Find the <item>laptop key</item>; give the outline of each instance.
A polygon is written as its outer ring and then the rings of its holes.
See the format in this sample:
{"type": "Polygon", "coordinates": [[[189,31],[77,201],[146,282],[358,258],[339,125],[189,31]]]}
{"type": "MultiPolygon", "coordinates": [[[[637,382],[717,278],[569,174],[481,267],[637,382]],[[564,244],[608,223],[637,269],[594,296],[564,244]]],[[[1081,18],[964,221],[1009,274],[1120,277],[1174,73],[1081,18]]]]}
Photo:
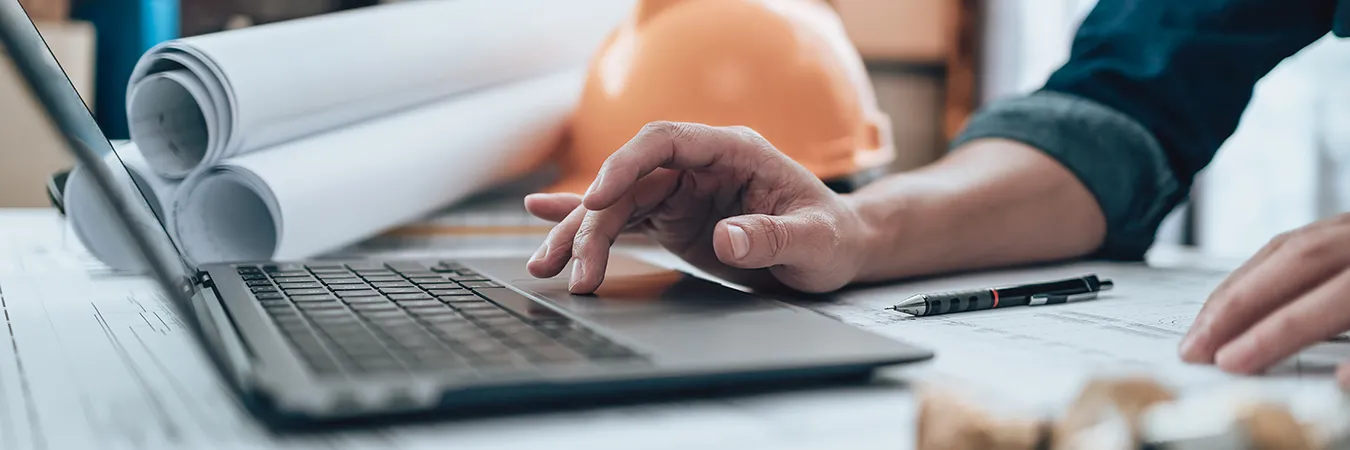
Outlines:
{"type": "Polygon", "coordinates": [[[256,294],[258,293],[271,292],[276,292],[279,290],[275,287],[271,286],[255,286],[251,287],[251,291],[256,294]]]}
{"type": "Polygon", "coordinates": [[[297,306],[302,309],[308,311],[326,309],[330,309],[345,310],[346,306],[338,302],[327,302],[317,303],[312,302],[308,303],[298,303],[297,306]]]}
{"type": "Polygon", "coordinates": [[[420,334],[405,334],[398,336],[390,336],[393,340],[401,346],[407,349],[422,348],[430,348],[439,349],[441,345],[440,340],[424,332],[420,334]]]}
{"type": "Polygon", "coordinates": [[[375,297],[381,295],[374,290],[337,290],[335,293],[338,297],[346,299],[346,298],[359,297],[375,297]]]}
{"type": "Polygon", "coordinates": [[[266,300],[283,299],[286,297],[279,292],[260,292],[253,295],[260,300],[266,300]]]}
{"type": "Polygon", "coordinates": [[[508,334],[506,338],[522,346],[529,347],[540,345],[553,342],[553,339],[535,330],[529,329],[525,331],[519,331],[508,334]]]}
{"type": "Polygon", "coordinates": [[[378,288],[383,288],[387,287],[392,288],[403,288],[414,287],[411,283],[404,281],[401,280],[397,281],[385,281],[371,282],[371,285],[378,288]]]}
{"type": "Polygon", "coordinates": [[[389,273],[391,274],[371,275],[362,275],[362,278],[371,283],[378,282],[402,282],[405,280],[403,278],[395,274],[389,273]]]}
{"type": "Polygon", "coordinates": [[[415,369],[429,370],[444,369],[451,369],[464,368],[468,363],[457,357],[451,355],[414,353],[414,360],[409,363],[415,369]]]}
{"type": "Polygon", "coordinates": [[[435,312],[426,312],[427,308],[418,308],[420,309],[409,311],[414,313],[418,319],[434,326],[440,324],[461,323],[467,326],[472,326],[468,319],[451,310],[439,310],[435,312]]]}
{"type": "Polygon", "coordinates": [[[486,288],[501,288],[502,286],[491,281],[464,281],[459,283],[466,288],[468,288],[476,290],[486,288]]]}
{"type": "Polygon", "coordinates": [[[498,311],[503,311],[499,307],[489,302],[481,300],[477,302],[468,302],[451,305],[461,311],[480,313],[486,313],[498,311]]]}
{"type": "Polygon", "coordinates": [[[336,285],[330,285],[329,288],[334,291],[346,291],[367,290],[371,289],[368,285],[362,284],[338,284],[336,285]]]}
{"type": "Polygon", "coordinates": [[[457,348],[461,348],[475,355],[484,355],[510,352],[509,348],[493,339],[492,338],[483,339],[461,340],[457,348]]]}
{"type": "Polygon", "coordinates": [[[306,295],[291,295],[290,299],[296,303],[309,302],[336,302],[337,298],[332,295],[330,295],[325,292],[324,294],[306,295]]]}
{"type": "Polygon", "coordinates": [[[438,297],[443,296],[471,295],[470,291],[464,289],[452,288],[434,288],[424,284],[423,288],[428,289],[430,294],[438,297]]]}
{"type": "Polygon", "coordinates": [[[244,274],[240,274],[240,278],[247,281],[254,280],[265,280],[268,278],[260,273],[246,273],[244,274]]]}
{"type": "Polygon", "coordinates": [[[278,283],[299,282],[313,282],[315,281],[313,277],[306,275],[301,276],[292,276],[280,277],[274,276],[272,279],[273,281],[278,283]]]}
{"type": "Polygon", "coordinates": [[[267,280],[263,279],[264,280],[246,280],[245,282],[247,286],[255,287],[258,286],[270,286],[271,282],[267,280]]]}
{"type": "Polygon", "coordinates": [[[309,272],[302,270],[298,270],[294,271],[279,271],[269,272],[268,275],[274,278],[297,277],[306,277],[310,276],[309,272]]]}
{"type": "MultiPolygon", "coordinates": [[[[313,321],[315,329],[320,330],[331,339],[339,339],[351,336],[363,336],[369,332],[363,322],[357,319],[355,315],[349,312],[347,312],[340,318],[335,316],[313,321]]],[[[325,312],[322,310],[317,311],[307,311],[310,312],[325,312]]]]}
{"type": "Polygon", "coordinates": [[[309,288],[307,289],[286,289],[285,292],[288,296],[315,295],[327,294],[330,292],[326,289],[318,288],[309,288]]]}
{"type": "Polygon", "coordinates": [[[412,293],[393,293],[385,292],[391,300],[414,300],[427,299],[429,300],[433,298],[426,294],[420,292],[412,293]]]}
{"type": "Polygon", "coordinates": [[[431,272],[402,272],[400,274],[409,280],[436,281],[445,282],[449,278],[441,276],[439,273],[431,272]]]}
{"type": "Polygon", "coordinates": [[[476,274],[469,275],[455,274],[447,274],[447,277],[452,280],[460,283],[469,282],[486,281],[486,278],[476,274]]]}
{"type": "Polygon", "coordinates": [[[351,313],[345,310],[319,310],[307,311],[304,313],[317,322],[332,321],[344,321],[351,318],[351,313]]]}
{"type": "Polygon", "coordinates": [[[358,311],[361,315],[369,320],[375,320],[395,318],[406,318],[408,315],[398,308],[394,310],[387,310],[383,311],[377,310],[366,310],[358,311]]]}
{"type": "MultiPolygon", "coordinates": [[[[451,315],[458,316],[459,314],[454,310],[440,303],[426,304],[420,304],[410,305],[406,303],[400,303],[400,305],[405,307],[411,313],[417,316],[451,315]]],[[[425,302],[424,301],[415,301],[417,302],[425,302]]]]}
{"type": "Polygon", "coordinates": [[[430,298],[420,289],[413,287],[385,287],[381,288],[376,288],[381,292],[387,294],[416,294],[430,298]]]}
{"type": "Polygon", "coordinates": [[[351,309],[361,312],[372,311],[396,311],[400,309],[397,305],[387,302],[380,302],[376,303],[360,303],[350,304],[351,309]]]}
{"type": "Polygon", "coordinates": [[[429,306],[441,309],[448,309],[445,305],[436,300],[432,299],[429,296],[422,299],[406,300],[394,300],[399,305],[408,308],[422,306],[429,306]]]}
{"type": "Polygon", "coordinates": [[[357,278],[357,275],[353,273],[345,271],[339,272],[316,272],[315,275],[318,279],[325,280],[348,279],[357,278]]]}
{"type": "Polygon", "coordinates": [[[451,295],[447,296],[437,296],[440,301],[456,307],[461,304],[476,303],[484,303],[487,301],[477,296],[471,295],[451,295]]]}
{"type": "Polygon", "coordinates": [[[380,296],[360,296],[356,297],[343,297],[341,300],[349,304],[392,304],[389,300],[380,296]]]}
{"type": "Polygon", "coordinates": [[[553,342],[548,342],[532,346],[526,351],[532,353],[538,356],[549,359],[570,359],[580,358],[581,355],[559,343],[553,342]]]}
{"type": "Polygon", "coordinates": [[[315,289],[325,287],[321,284],[316,282],[279,282],[278,286],[285,290],[296,289],[315,289]]]}
{"type": "Polygon", "coordinates": [[[328,279],[322,279],[323,282],[331,287],[336,288],[336,286],[359,285],[366,286],[366,281],[354,277],[352,278],[328,279]]]}

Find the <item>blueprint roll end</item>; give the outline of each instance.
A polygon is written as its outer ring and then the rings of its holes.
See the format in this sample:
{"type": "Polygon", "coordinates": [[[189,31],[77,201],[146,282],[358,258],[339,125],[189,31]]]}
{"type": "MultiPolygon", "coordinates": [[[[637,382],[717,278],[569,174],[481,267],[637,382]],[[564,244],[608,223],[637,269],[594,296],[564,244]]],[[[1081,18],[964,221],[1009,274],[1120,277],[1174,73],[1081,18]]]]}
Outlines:
{"type": "Polygon", "coordinates": [[[199,89],[179,72],[166,72],[149,76],[133,88],[129,105],[129,129],[133,141],[137,143],[146,159],[158,174],[168,178],[181,179],[200,166],[207,157],[211,139],[211,124],[203,106],[209,102],[203,88],[199,89]]]}

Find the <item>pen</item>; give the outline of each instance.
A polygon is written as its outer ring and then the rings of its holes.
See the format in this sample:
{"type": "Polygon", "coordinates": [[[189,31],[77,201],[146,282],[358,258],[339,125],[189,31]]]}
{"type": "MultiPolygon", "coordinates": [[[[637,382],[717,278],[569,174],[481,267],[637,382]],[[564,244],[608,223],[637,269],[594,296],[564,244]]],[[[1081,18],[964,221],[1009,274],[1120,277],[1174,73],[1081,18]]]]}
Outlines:
{"type": "Polygon", "coordinates": [[[1100,279],[1097,275],[1090,274],[1069,279],[1021,285],[913,295],[888,309],[917,316],[925,316],[991,309],[1014,306],[1035,306],[1066,303],[1095,299],[1100,291],[1109,290],[1114,286],[1110,279],[1100,279]]]}

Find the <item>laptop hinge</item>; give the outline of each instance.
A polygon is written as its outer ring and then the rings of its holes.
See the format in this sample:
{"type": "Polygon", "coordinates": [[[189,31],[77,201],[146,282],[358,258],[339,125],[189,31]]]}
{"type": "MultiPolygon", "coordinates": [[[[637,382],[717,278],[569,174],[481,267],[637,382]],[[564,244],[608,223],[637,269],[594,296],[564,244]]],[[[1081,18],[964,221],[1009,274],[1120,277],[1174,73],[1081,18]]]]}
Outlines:
{"type": "Polygon", "coordinates": [[[214,288],[214,285],[208,272],[204,271],[198,271],[193,275],[192,280],[193,283],[199,285],[204,288],[214,288]]]}
{"type": "Polygon", "coordinates": [[[193,275],[193,280],[199,287],[197,295],[204,296],[197,304],[203,308],[199,313],[209,345],[215,348],[216,354],[232,377],[242,385],[247,386],[253,372],[253,357],[243,340],[233,319],[225,309],[217,294],[213,281],[208,272],[200,271],[193,275]]]}

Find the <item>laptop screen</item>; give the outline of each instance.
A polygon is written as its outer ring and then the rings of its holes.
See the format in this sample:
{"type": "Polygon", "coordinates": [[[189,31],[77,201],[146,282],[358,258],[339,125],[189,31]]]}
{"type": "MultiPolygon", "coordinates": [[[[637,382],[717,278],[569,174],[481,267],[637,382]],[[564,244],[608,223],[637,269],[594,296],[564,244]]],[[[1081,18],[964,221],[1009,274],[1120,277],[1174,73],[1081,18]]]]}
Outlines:
{"type": "MultiPolygon", "coordinates": [[[[37,29],[17,1],[2,1],[0,5],[0,72],[12,72],[20,76],[0,78],[20,80],[17,92],[23,93],[17,101],[5,99],[1,108],[18,108],[43,117],[33,122],[51,126],[71,155],[93,175],[100,192],[111,198],[90,198],[94,201],[105,201],[105,205],[124,226],[118,234],[136,247],[183,319],[193,323],[196,317],[189,299],[196,292],[189,276],[193,273],[170,238],[140,187],[133,183],[119,181],[132,179],[121,159],[94,119],[78,92],[58,63],[37,29]],[[90,166],[100,166],[107,170],[97,170],[90,166]]],[[[0,152],[28,152],[42,149],[24,148],[0,141],[0,152]]],[[[117,230],[117,224],[107,224],[117,230]]]]}

